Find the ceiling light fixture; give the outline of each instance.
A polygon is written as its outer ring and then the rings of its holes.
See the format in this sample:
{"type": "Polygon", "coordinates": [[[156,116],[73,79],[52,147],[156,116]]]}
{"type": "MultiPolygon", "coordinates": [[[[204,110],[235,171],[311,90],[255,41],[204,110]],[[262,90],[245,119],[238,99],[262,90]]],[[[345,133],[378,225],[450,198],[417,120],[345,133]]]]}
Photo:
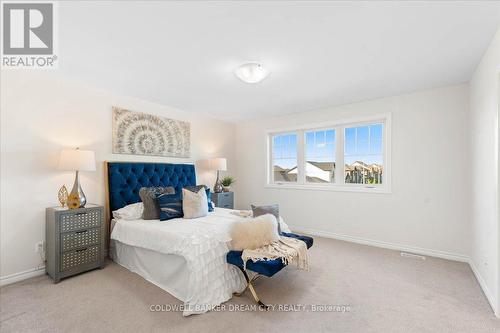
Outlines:
{"type": "Polygon", "coordinates": [[[240,66],[235,70],[235,74],[238,78],[247,83],[257,83],[261,81],[266,78],[269,73],[260,63],[247,63],[240,66]]]}

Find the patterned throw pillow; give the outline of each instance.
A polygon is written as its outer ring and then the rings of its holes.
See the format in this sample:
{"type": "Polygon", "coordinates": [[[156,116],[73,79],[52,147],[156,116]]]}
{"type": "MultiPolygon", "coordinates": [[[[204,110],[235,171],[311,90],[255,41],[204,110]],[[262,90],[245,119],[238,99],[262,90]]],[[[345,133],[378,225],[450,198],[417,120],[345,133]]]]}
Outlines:
{"type": "Polygon", "coordinates": [[[145,220],[150,220],[159,219],[160,215],[160,211],[158,206],[156,202],[156,196],[163,194],[174,194],[176,190],[172,187],[144,187],[139,190],[139,195],[144,205],[144,208],[142,218],[145,220]]]}
{"type": "Polygon", "coordinates": [[[204,188],[202,188],[196,193],[195,193],[186,189],[182,189],[182,205],[184,216],[184,218],[188,219],[192,219],[202,217],[208,215],[208,206],[206,192],[204,188]]]}
{"type": "Polygon", "coordinates": [[[127,205],[126,206],[112,212],[113,218],[119,220],[117,219],[128,220],[138,220],[142,218],[143,212],[143,208],[144,206],[142,202],[127,205]]]}
{"type": "Polygon", "coordinates": [[[193,186],[185,186],[184,188],[192,192],[197,193],[198,193],[201,188],[206,188],[206,186],[204,185],[197,185],[193,186]]]}
{"type": "Polygon", "coordinates": [[[210,188],[206,187],[206,192],[208,207],[208,212],[213,212],[215,206],[211,199],[211,193],[210,188]]]}
{"type": "Polygon", "coordinates": [[[160,221],[169,220],[175,218],[183,218],[183,208],[182,199],[180,194],[161,194],[156,197],[156,202],[159,208],[160,212],[159,217],[160,221]]]}
{"type": "Polygon", "coordinates": [[[281,229],[279,222],[280,218],[279,211],[279,205],[277,204],[272,204],[274,205],[260,206],[251,205],[252,210],[254,218],[263,215],[267,214],[271,214],[275,216],[275,217],[278,222],[277,224],[278,228],[278,232],[280,235],[282,234],[281,229]]]}
{"type": "Polygon", "coordinates": [[[207,198],[208,208],[208,212],[213,212],[214,210],[214,205],[211,199],[211,192],[209,187],[205,185],[198,185],[194,186],[189,186],[183,187],[186,189],[192,192],[197,193],[201,188],[205,188],[207,198]]]}

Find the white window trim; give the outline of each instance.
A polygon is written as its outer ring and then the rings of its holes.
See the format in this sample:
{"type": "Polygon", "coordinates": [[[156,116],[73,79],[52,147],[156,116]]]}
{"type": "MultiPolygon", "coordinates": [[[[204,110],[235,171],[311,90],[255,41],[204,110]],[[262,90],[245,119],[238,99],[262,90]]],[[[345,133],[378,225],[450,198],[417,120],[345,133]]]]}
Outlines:
{"type": "Polygon", "coordinates": [[[265,188],[280,189],[313,190],[376,193],[383,193],[388,194],[392,193],[391,182],[392,175],[391,168],[391,147],[392,117],[391,112],[361,117],[328,122],[312,123],[294,127],[280,128],[266,131],[266,173],[265,188]],[[384,175],[383,184],[378,185],[358,184],[345,184],[343,179],[344,177],[344,157],[343,153],[344,137],[343,128],[351,126],[357,126],[365,124],[372,124],[378,122],[384,124],[383,141],[383,159],[384,175]],[[304,137],[306,131],[317,130],[323,129],[335,129],[336,137],[336,164],[338,167],[336,170],[335,179],[336,183],[314,184],[310,184],[305,182],[304,161],[304,137]],[[274,183],[272,169],[272,147],[271,136],[278,134],[289,134],[292,133],[297,133],[297,161],[298,179],[296,183],[274,183]]]}

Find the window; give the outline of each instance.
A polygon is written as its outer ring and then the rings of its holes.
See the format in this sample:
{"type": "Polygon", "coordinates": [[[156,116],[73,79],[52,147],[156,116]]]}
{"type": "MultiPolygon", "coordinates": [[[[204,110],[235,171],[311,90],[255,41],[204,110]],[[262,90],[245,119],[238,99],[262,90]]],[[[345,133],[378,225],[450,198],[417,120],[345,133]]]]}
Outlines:
{"type": "Polygon", "coordinates": [[[362,184],[382,184],[383,164],[383,151],[382,147],[383,137],[383,124],[375,124],[363,126],[345,128],[344,133],[344,160],[345,166],[344,171],[345,183],[362,184]]]}
{"type": "Polygon", "coordinates": [[[270,167],[267,185],[288,188],[298,188],[384,192],[390,191],[390,114],[379,116],[359,120],[324,124],[317,126],[308,126],[286,131],[273,131],[268,134],[268,140],[271,159],[269,163],[270,167]]]}
{"type": "Polygon", "coordinates": [[[282,135],[277,135],[273,136],[272,152],[273,160],[272,158],[273,176],[274,182],[297,182],[297,134],[284,134],[282,135]]]}
{"type": "Polygon", "coordinates": [[[326,130],[306,131],[305,136],[306,143],[305,156],[305,167],[306,183],[334,183],[335,179],[335,141],[336,130],[332,129],[326,130]]]}

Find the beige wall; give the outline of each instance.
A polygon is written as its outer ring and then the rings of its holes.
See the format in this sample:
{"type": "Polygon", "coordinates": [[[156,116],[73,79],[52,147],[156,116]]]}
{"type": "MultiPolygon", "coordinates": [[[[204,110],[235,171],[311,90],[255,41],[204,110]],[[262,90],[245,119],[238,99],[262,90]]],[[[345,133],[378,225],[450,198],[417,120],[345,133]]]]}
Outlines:
{"type": "Polygon", "coordinates": [[[250,204],[280,203],[280,211],[292,229],[389,247],[405,249],[460,260],[467,260],[469,248],[469,226],[468,221],[470,201],[469,193],[468,128],[467,120],[468,108],[468,86],[465,84],[365,102],[290,115],[238,123],[236,128],[238,193],[236,205],[240,208],[248,208],[250,204]],[[266,131],[276,129],[383,113],[392,112],[392,194],[385,194],[266,188],[266,131]]]}
{"type": "MultiPolygon", "coordinates": [[[[16,273],[33,270],[42,263],[39,255],[35,253],[35,243],[45,239],[45,207],[57,205],[57,191],[63,183],[71,190],[74,174],[56,170],[59,151],[63,148],[78,147],[95,150],[98,167],[96,172],[82,173],[82,185],[89,202],[104,204],[104,176],[102,161],[127,161],[190,162],[209,157],[220,156],[228,158],[228,173],[235,169],[234,124],[216,120],[133,98],[117,96],[70,81],[58,78],[53,72],[31,71],[2,71],[1,86],[1,175],[0,274],[2,278],[16,273]],[[189,121],[191,125],[191,158],[185,159],[144,156],[116,155],[111,153],[111,109],[114,105],[143,112],[189,121]]],[[[214,184],[213,172],[197,169],[198,183],[214,184]]]]}
{"type": "Polygon", "coordinates": [[[497,316],[500,316],[500,281],[499,277],[500,263],[500,229],[498,196],[499,190],[498,158],[499,154],[499,107],[498,82],[500,70],[500,30],[499,30],[475,71],[470,83],[470,115],[469,119],[471,140],[471,178],[473,179],[471,191],[471,237],[472,241],[471,254],[471,262],[485,293],[496,312],[497,316]]]}

